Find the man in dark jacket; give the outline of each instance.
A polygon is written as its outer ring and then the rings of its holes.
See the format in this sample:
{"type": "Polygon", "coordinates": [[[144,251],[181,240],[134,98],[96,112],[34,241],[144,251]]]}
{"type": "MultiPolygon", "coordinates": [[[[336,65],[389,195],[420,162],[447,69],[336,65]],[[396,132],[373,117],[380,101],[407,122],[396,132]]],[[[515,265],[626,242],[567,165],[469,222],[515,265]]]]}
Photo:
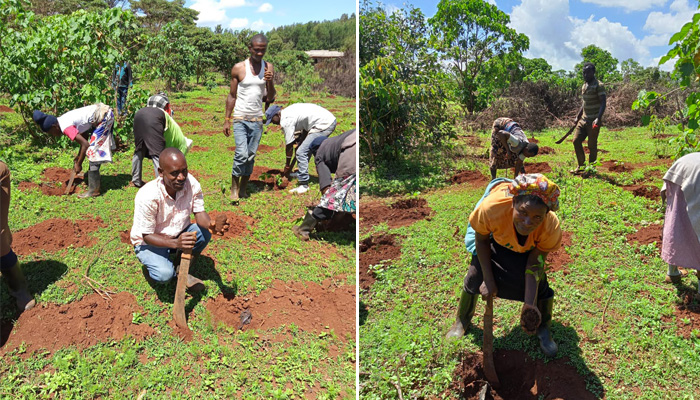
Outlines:
{"type": "Polygon", "coordinates": [[[295,235],[302,240],[309,240],[309,235],[319,221],[332,219],[337,212],[355,212],[356,208],[356,130],[350,130],[336,137],[328,138],[323,136],[315,139],[310,146],[310,152],[314,155],[319,179],[319,186],[323,195],[318,205],[312,211],[308,211],[301,225],[292,228],[295,235]],[[335,178],[331,177],[334,172],[335,178]]]}

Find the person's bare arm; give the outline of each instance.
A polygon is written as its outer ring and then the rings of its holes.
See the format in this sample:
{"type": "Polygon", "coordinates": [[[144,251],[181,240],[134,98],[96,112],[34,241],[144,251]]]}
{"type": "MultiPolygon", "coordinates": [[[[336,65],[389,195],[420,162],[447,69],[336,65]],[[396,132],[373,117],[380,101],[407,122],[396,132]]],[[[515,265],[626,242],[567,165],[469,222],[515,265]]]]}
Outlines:
{"type": "Polygon", "coordinates": [[[496,296],[497,292],[497,287],[493,275],[491,263],[491,255],[490,236],[481,234],[476,231],[476,251],[479,262],[480,263],[483,277],[483,282],[480,287],[480,292],[484,297],[496,296]]]}
{"type": "Polygon", "coordinates": [[[507,142],[511,135],[507,132],[502,130],[498,130],[495,134],[497,139],[499,140],[504,148],[509,149],[507,142]]]}
{"type": "Polygon", "coordinates": [[[598,115],[597,116],[593,123],[594,126],[600,126],[602,123],[602,118],[604,113],[606,109],[606,95],[602,93],[599,97],[601,102],[598,115]]]}
{"type": "Polygon", "coordinates": [[[75,141],[79,143],[80,147],[78,153],[74,159],[74,173],[79,174],[82,170],[82,164],[84,160],[89,144],[86,138],[81,134],[75,136],[75,141]]]}
{"type": "Polygon", "coordinates": [[[525,283],[524,303],[532,306],[536,306],[537,292],[538,282],[544,271],[544,261],[546,260],[548,253],[535,248],[530,253],[526,264],[525,283]],[[542,262],[540,262],[540,255],[542,258],[542,262]]]}
{"type": "Polygon", "coordinates": [[[207,212],[203,211],[204,212],[195,213],[195,221],[200,227],[205,229],[209,229],[211,225],[211,219],[207,212]]]}
{"type": "Polygon", "coordinates": [[[285,146],[285,152],[286,156],[285,165],[283,173],[283,175],[288,175],[291,171],[291,162],[293,158],[294,150],[294,142],[291,142],[285,146]]]}
{"type": "Polygon", "coordinates": [[[519,157],[516,162],[514,170],[515,170],[513,179],[516,179],[519,174],[520,174],[522,169],[523,169],[523,162],[519,157]]]}
{"type": "Polygon", "coordinates": [[[231,73],[231,77],[230,90],[226,100],[226,106],[224,126],[223,125],[225,137],[230,137],[231,117],[235,105],[237,94],[237,89],[240,79],[241,68],[245,68],[243,63],[237,63],[232,69],[231,73]]]}
{"type": "Polygon", "coordinates": [[[274,68],[272,64],[266,61],[265,66],[264,78],[266,82],[266,86],[267,92],[265,99],[266,105],[266,110],[270,103],[274,102],[276,95],[276,90],[274,86],[274,68]]]}
{"type": "Polygon", "coordinates": [[[172,238],[162,234],[155,234],[157,233],[143,235],[143,239],[146,244],[157,247],[166,248],[187,249],[191,249],[194,247],[196,240],[196,232],[183,232],[176,238],[172,238]]]}

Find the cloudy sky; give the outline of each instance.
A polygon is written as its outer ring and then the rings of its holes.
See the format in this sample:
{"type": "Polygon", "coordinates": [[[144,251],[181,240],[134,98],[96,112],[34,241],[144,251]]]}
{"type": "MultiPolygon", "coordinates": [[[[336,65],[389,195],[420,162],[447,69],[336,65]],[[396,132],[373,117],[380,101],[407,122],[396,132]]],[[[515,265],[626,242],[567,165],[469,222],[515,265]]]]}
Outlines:
{"type": "MultiPolygon", "coordinates": [[[[620,61],[632,58],[644,66],[657,66],[659,60],[670,48],[668,41],[685,23],[690,21],[698,6],[697,0],[488,0],[511,17],[511,28],[530,37],[530,49],[525,55],[531,58],[542,57],[555,69],[572,70],[575,64],[581,61],[580,50],[591,43],[608,51],[620,61]]],[[[408,3],[418,8],[428,17],[434,16],[439,0],[416,0],[408,3]]],[[[385,1],[386,10],[396,10],[403,6],[403,2],[385,1]]],[[[674,64],[670,61],[660,67],[665,70],[672,70],[674,64]]]]}
{"type": "Polygon", "coordinates": [[[292,1],[270,0],[186,0],[186,6],[199,11],[198,26],[214,27],[220,24],[224,28],[229,28],[233,30],[238,30],[246,28],[266,32],[276,27],[297,23],[305,23],[311,21],[319,21],[337,19],[344,13],[349,15],[356,12],[356,0],[340,0],[332,2],[317,0],[298,0],[292,1]]]}

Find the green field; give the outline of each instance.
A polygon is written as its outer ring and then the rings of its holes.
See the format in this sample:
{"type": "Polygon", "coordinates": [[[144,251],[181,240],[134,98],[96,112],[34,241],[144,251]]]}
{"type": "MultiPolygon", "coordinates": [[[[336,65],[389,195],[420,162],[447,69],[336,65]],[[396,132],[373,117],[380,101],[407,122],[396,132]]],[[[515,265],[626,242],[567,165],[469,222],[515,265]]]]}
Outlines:
{"type": "MultiPolygon", "coordinates": [[[[230,237],[215,236],[201,257],[197,258],[189,271],[205,281],[206,291],[186,297],[186,310],[193,337],[188,341],[175,334],[171,317],[175,285],[149,286],[131,246],[120,239],[131,228],[136,188],[129,185],[133,145],[115,153],[114,163],[102,166],[102,196],[84,201],[73,196],[46,196],[37,185],[57,185],[62,182],[45,182],[41,174],[49,167],[71,168],[77,148],[38,148],[27,141],[17,141],[17,132],[26,129],[18,113],[0,112],[0,158],[7,162],[13,174],[10,226],[15,236],[15,247],[23,230],[53,219],[69,220],[54,224],[55,228],[70,228],[71,222],[98,218],[96,231],[65,235],[58,249],[20,255],[20,263],[39,304],[16,320],[14,304],[5,284],[0,284],[0,299],[3,345],[0,349],[0,398],[121,399],[146,399],[233,398],[248,399],[355,398],[356,357],[355,326],[355,232],[320,232],[309,242],[299,241],[290,229],[301,220],[307,207],[321,199],[314,166],[311,162],[311,190],[302,195],[293,195],[284,190],[275,190],[272,177],[251,176],[250,197],[235,207],[228,203],[234,140],[221,133],[228,87],[221,86],[211,91],[201,87],[170,95],[177,120],[196,147],[186,156],[190,172],[202,183],[207,212],[226,212],[240,223],[230,237]],[[240,331],[237,321],[241,309],[249,307],[254,319],[240,331]],[[314,303],[337,305],[314,315],[314,303]],[[80,246],[71,244],[77,236],[93,243],[80,246]]],[[[267,147],[256,156],[256,168],[281,170],[284,165],[284,147],[282,131],[274,125],[266,127],[261,143],[267,147]]],[[[316,103],[334,112],[338,120],[336,134],[355,127],[355,100],[320,94],[300,100],[316,103]]],[[[154,178],[150,160],[144,160],[144,181],[154,178]]],[[[277,103],[291,102],[283,93],[277,103]]]]}
{"type": "MultiPolygon", "coordinates": [[[[554,143],[565,131],[555,130],[527,134],[555,152],[528,159],[526,163],[547,163],[552,171],[544,174],[561,186],[559,217],[565,237],[563,253],[557,258],[564,263],[549,271],[548,278],[555,295],[552,331],[560,350],[555,360],[544,359],[535,336],[527,336],[519,326],[520,303],[496,298],[494,305],[494,329],[497,370],[502,371],[500,355],[523,356],[519,372],[524,394],[511,398],[544,399],[560,397],[561,393],[542,389],[557,383],[581,390],[562,398],[651,399],[690,399],[700,397],[696,379],[700,371],[700,306],[693,296],[697,289],[697,279],[692,273],[678,285],[663,283],[667,267],[660,257],[659,239],[633,240],[645,233],[660,238],[664,214],[660,199],[635,196],[631,184],[660,188],[663,174],[671,163],[667,139],[655,138],[645,127],[611,131],[603,127],[599,141],[599,161],[604,162],[588,180],[567,173],[576,164],[571,139],[558,146],[554,143]],[[527,380],[534,373],[540,381],[527,380]]],[[[452,183],[451,178],[466,170],[476,170],[489,177],[487,150],[490,143],[489,133],[462,133],[441,152],[429,151],[424,158],[394,166],[362,169],[362,210],[377,209],[407,199],[424,199],[433,213],[403,227],[394,227],[394,221],[366,224],[367,213],[360,213],[360,263],[372,256],[368,274],[360,271],[360,282],[373,277],[377,281],[360,291],[360,398],[365,399],[397,399],[473,398],[484,382],[482,377],[466,376],[470,361],[481,352],[484,302],[479,299],[473,323],[463,339],[448,343],[444,336],[453,323],[463,279],[471,260],[463,242],[470,212],[483,193],[488,178],[478,185],[452,183]],[[375,252],[389,253],[392,247],[397,255],[380,263],[375,252]],[[394,246],[376,244],[383,235],[393,235],[394,246]]],[[[502,386],[516,385],[501,378],[502,386]]]]}

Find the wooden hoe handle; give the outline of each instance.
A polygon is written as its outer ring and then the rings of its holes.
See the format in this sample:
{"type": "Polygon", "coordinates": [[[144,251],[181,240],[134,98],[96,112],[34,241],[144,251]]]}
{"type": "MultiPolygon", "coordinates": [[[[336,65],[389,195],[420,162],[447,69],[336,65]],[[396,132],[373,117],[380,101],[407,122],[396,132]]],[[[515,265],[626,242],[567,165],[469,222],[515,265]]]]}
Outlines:
{"type": "Polygon", "coordinates": [[[192,249],[187,249],[182,252],[174,301],[173,316],[175,322],[180,328],[189,330],[186,319],[185,312],[185,306],[184,302],[185,296],[185,292],[187,288],[187,282],[189,271],[192,249]]]}

